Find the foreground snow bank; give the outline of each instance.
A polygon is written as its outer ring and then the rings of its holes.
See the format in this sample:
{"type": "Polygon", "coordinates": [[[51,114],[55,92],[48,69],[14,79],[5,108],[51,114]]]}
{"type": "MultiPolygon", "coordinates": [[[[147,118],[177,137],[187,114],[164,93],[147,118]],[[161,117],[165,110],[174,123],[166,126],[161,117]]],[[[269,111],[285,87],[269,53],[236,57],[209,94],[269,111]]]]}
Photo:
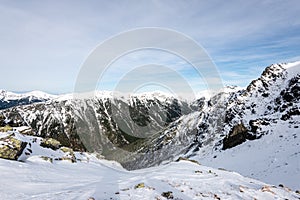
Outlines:
{"type": "Polygon", "coordinates": [[[236,173],[205,167],[189,161],[182,161],[159,167],[129,172],[117,167],[110,162],[103,160],[92,160],[88,163],[80,162],[75,163],[65,162],[58,162],[53,164],[33,157],[25,162],[26,163],[0,159],[0,168],[1,174],[0,185],[0,195],[2,199],[81,199],[86,200],[92,197],[95,199],[164,199],[168,198],[181,199],[272,199],[280,198],[285,199],[299,199],[300,195],[286,188],[274,187],[252,179],[244,177],[236,173]]]}
{"type": "MultiPolygon", "coordinates": [[[[58,149],[45,148],[41,146],[42,138],[23,135],[16,131],[12,132],[0,133],[0,138],[10,136],[22,142],[26,142],[27,146],[18,161],[0,159],[0,198],[6,200],[13,199],[81,199],[85,200],[90,199],[170,199],[251,199],[274,199],[278,198],[287,199],[299,199],[300,195],[293,191],[287,188],[268,185],[259,181],[244,177],[236,173],[211,168],[203,166],[196,162],[192,162],[189,160],[183,160],[162,166],[129,172],[124,169],[117,163],[112,161],[108,161],[94,154],[75,152],[69,149],[62,147],[58,149]],[[66,159],[71,156],[72,159],[66,159]]],[[[0,145],[7,145],[4,142],[0,145]]]]}

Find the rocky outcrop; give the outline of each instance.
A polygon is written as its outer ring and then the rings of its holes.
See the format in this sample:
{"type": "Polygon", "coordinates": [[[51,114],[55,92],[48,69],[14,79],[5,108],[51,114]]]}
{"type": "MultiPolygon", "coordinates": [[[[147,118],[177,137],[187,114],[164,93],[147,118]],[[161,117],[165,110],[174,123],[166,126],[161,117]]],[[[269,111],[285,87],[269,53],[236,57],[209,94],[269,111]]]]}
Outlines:
{"type": "Polygon", "coordinates": [[[231,131],[229,133],[223,140],[223,150],[234,147],[240,144],[241,144],[246,141],[249,136],[247,128],[241,123],[233,127],[231,131]]]}
{"type": "Polygon", "coordinates": [[[40,146],[46,148],[51,148],[52,150],[56,150],[60,148],[61,144],[60,142],[52,138],[44,138],[41,142],[40,146]]]}
{"type": "Polygon", "coordinates": [[[8,125],[7,125],[3,127],[0,127],[0,132],[4,132],[11,131],[14,129],[8,125]]]}
{"type": "Polygon", "coordinates": [[[27,143],[19,140],[13,137],[13,134],[7,136],[6,137],[0,138],[0,158],[8,159],[13,160],[18,160],[18,159],[23,152],[27,145],[27,143]]]}
{"type": "Polygon", "coordinates": [[[65,160],[69,161],[73,163],[77,162],[75,161],[77,160],[73,150],[71,148],[65,147],[61,147],[60,149],[63,153],[64,151],[64,156],[61,157],[60,160],[65,160]]]}

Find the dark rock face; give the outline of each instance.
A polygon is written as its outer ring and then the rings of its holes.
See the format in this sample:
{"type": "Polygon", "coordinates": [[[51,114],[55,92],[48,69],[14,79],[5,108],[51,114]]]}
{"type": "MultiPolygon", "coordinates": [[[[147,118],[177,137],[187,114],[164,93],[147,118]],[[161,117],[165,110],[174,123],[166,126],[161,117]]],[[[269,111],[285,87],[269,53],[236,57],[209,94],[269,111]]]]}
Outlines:
{"type": "Polygon", "coordinates": [[[239,125],[234,126],[230,132],[223,140],[223,150],[234,147],[240,144],[241,144],[247,140],[248,136],[248,131],[246,127],[242,124],[237,124],[239,125]]]}
{"type": "Polygon", "coordinates": [[[160,195],[168,199],[174,199],[173,192],[169,191],[168,192],[164,192],[160,195]]]}

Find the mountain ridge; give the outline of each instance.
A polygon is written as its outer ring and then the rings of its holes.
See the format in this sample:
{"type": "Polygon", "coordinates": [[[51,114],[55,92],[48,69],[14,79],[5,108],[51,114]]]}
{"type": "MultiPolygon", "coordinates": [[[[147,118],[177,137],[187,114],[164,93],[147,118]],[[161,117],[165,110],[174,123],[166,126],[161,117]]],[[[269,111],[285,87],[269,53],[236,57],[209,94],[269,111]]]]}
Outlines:
{"type": "MultiPolygon", "coordinates": [[[[203,159],[207,165],[213,165],[213,160],[221,157],[233,149],[243,147],[250,142],[254,144],[267,138],[275,142],[287,145],[277,138],[282,138],[275,127],[286,127],[296,133],[300,125],[300,106],[299,101],[300,95],[300,70],[299,66],[300,62],[285,64],[275,64],[267,67],[259,78],[251,82],[246,89],[234,88],[229,88],[208,98],[199,98],[192,102],[183,101],[169,96],[165,99],[156,99],[155,95],[145,98],[134,97],[115,99],[106,93],[103,98],[83,99],[58,98],[50,101],[23,106],[19,106],[0,111],[0,121],[2,125],[9,124],[13,126],[30,126],[36,136],[52,137],[58,140],[66,146],[83,151],[96,151],[105,155],[107,159],[116,160],[126,168],[131,170],[154,166],[176,160],[181,156],[192,157],[200,161],[203,159]],[[88,137],[79,137],[82,132],[88,137]],[[141,134],[144,130],[153,132],[141,134]],[[123,120],[126,124],[118,124],[123,120]],[[156,112],[152,112],[154,108],[156,112]]],[[[299,137],[294,137],[295,142],[288,153],[281,152],[271,155],[282,157],[297,153],[296,147],[299,137]]],[[[289,170],[299,175],[300,166],[296,165],[289,170]]],[[[261,171],[254,174],[274,176],[261,171]]],[[[295,136],[287,134],[286,138],[290,139],[295,136]]],[[[232,168],[225,162],[224,167],[232,168]]],[[[233,168],[238,172],[241,168],[233,168]]],[[[268,166],[261,170],[268,170],[268,166]]],[[[266,162],[272,166],[271,161],[266,162]]],[[[246,169],[251,173],[251,168],[246,169]]],[[[247,176],[253,176],[248,172],[247,176]]]]}

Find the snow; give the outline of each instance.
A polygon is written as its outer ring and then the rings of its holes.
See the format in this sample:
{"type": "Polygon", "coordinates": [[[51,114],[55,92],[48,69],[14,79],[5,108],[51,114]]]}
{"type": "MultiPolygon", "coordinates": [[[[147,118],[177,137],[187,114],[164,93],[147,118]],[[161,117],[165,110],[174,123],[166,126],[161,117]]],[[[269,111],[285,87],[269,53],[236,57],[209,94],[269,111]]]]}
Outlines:
{"type": "Polygon", "coordinates": [[[96,199],[130,199],[134,200],[147,199],[167,199],[161,196],[163,192],[171,192],[175,199],[255,199],[298,199],[300,195],[286,188],[275,187],[256,180],[244,177],[236,173],[218,169],[203,166],[190,160],[183,160],[156,167],[133,171],[127,171],[121,167],[118,163],[97,158],[94,154],[75,152],[78,162],[74,163],[66,161],[53,161],[53,163],[41,159],[41,156],[54,157],[61,156],[62,152],[59,150],[53,150],[39,146],[41,138],[19,134],[18,132],[12,132],[8,133],[0,133],[4,135],[14,133],[16,138],[23,141],[31,142],[30,147],[33,153],[29,156],[20,158],[23,162],[0,159],[0,169],[1,173],[0,186],[0,193],[1,199],[11,200],[18,199],[81,199],[86,200],[92,197],[96,199]],[[139,184],[144,184],[141,188],[135,187],[139,184]],[[35,138],[37,142],[32,143],[35,138]]]}
{"type": "MultiPolygon", "coordinates": [[[[236,116],[236,122],[243,122],[247,125],[250,119],[266,118],[271,119],[271,125],[262,126],[262,132],[267,133],[259,139],[246,142],[233,148],[222,151],[213,151],[213,142],[205,149],[201,150],[192,158],[209,167],[205,167],[188,161],[175,162],[152,168],[128,172],[121,167],[118,163],[96,158],[95,155],[78,152],[74,152],[81,161],[73,164],[67,161],[56,161],[52,163],[42,160],[41,155],[53,158],[64,156],[63,152],[40,147],[40,138],[27,136],[16,133],[16,138],[30,143],[35,138],[38,142],[31,147],[33,153],[29,156],[23,154],[20,158],[23,162],[8,161],[0,159],[1,180],[0,197],[6,199],[87,199],[92,196],[98,199],[165,199],[160,195],[164,192],[172,191],[175,198],[184,199],[254,199],[272,199],[281,198],[293,199],[300,198],[294,192],[284,188],[277,188],[280,183],[295,190],[300,188],[300,137],[299,133],[300,121],[299,116],[293,116],[289,122],[279,120],[282,113],[269,111],[265,108],[269,105],[273,105],[275,97],[280,96],[280,91],[288,87],[289,80],[300,73],[300,61],[296,63],[272,65],[275,75],[284,74],[283,78],[273,79],[268,73],[255,81],[250,92],[244,91],[237,95],[237,101],[230,104],[227,108],[233,107],[245,111],[241,117],[236,116]],[[267,184],[243,176],[257,179],[277,186],[263,187],[267,184]],[[145,183],[145,188],[134,189],[134,186],[140,183],[145,183]],[[256,106],[254,114],[246,108],[251,107],[254,102],[256,106]],[[219,170],[215,168],[222,168],[240,173],[244,176],[232,172],[219,170]],[[262,92],[269,92],[269,97],[262,97],[262,92]],[[265,91],[264,81],[269,85],[265,91]]],[[[100,98],[104,101],[116,97],[128,101],[132,104],[137,98],[141,101],[147,100],[172,101],[175,97],[169,93],[155,92],[126,95],[109,91],[96,91],[84,95],[100,98]]],[[[178,119],[176,136],[178,139],[173,146],[179,146],[181,138],[193,140],[187,134],[203,120],[200,112],[193,112],[178,119]]],[[[35,91],[21,95],[34,96],[41,98],[51,98],[55,101],[73,100],[74,95],[70,94],[55,96],[49,96],[45,93],[35,91]]],[[[226,87],[223,91],[226,98],[232,93],[243,89],[235,87],[226,87]]],[[[197,94],[198,98],[204,97],[207,101],[215,94],[208,91],[202,91],[197,94]]],[[[0,91],[1,95],[9,99],[20,98],[17,94],[4,91],[0,91]]],[[[61,117],[59,111],[51,113],[56,119],[61,117]]],[[[206,103],[202,111],[209,112],[206,103]]],[[[227,134],[231,127],[228,125],[224,130],[227,134]]],[[[25,130],[26,126],[14,130],[19,131],[25,130]]],[[[8,135],[0,132],[0,138],[8,135]]],[[[1,141],[0,146],[9,145],[1,141]]],[[[105,107],[104,113],[109,116],[105,107]]],[[[300,106],[298,102],[293,105],[300,106]]],[[[88,106],[82,102],[83,107],[88,106]]],[[[62,113],[67,113],[63,108],[62,113]]]]}
{"type": "MultiPolygon", "coordinates": [[[[251,90],[246,92],[238,97],[237,101],[229,104],[228,108],[232,108],[243,111],[241,116],[236,114],[234,121],[237,124],[242,121],[246,126],[250,120],[261,119],[268,119],[271,125],[259,126],[263,129],[259,131],[264,134],[261,138],[253,141],[248,141],[231,149],[223,151],[216,151],[205,149],[199,152],[193,159],[197,159],[204,164],[212,167],[219,168],[219,167],[238,172],[245,176],[258,179],[262,181],[278,185],[283,184],[295,189],[300,189],[300,128],[300,116],[292,116],[290,120],[286,121],[280,120],[281,116],[287,111],[281,112],[273,110],[274,103],[275,98],[283,96],[279,93],[289,87],[289,81],[300,73],[300,62],[286,64],[281,64],[271,65],[272,72],[276,75],[283,75],[283,77],[275,79],[269,76],[270,72],[256,80],[251,90]],[[267,91],[263,86],[262,80],[268,84],[267,91]],[[268,98],[261,95],[265,92],[269,93],[268,98]],[[248,107],[252,107],[256,113],[252,113],[252,109],[245,109],[248,107]],[[272,109],[266,109],[269,105],[272,109]]],[[[228,124],[224,129],[227,134],[232,127],[228,124]]],[[[300,106],[299,102],[294,102],[293,105],[295,108],[300,106]]]]}
{"type": "MultiPolygon", "coordinates": [[[[288,69],[294,67],[299,67],[300,63],[300,61],[294,61],[296,62],[287,63],[285,64],[285,68],[288,69]]],[[[298,71],[299,73],[299,68],[298,71]]]]}
{"type": "Polygon", "coordinates": [[[54,164],[43,162],[37,159],[32,159],[24,163],[4,160],[0,159],[1,182],[0,194],[2,198],[7,200],[13,199],[87,199],[90,197],[97,199],[156,199],[165,199],[160,195],[164,192],[172,191],[174,197],[180,199],[213,199],[217,197],[224,199],[269,199],[282,198],[295,199],[300,196],[294,192],[290,192],[283,189],[270,186],[271,193],[267,191],[263,192],[263,187],[267,185],[255,180],[243,177],[236,173],[213,169],[206,167],[187,161],[182,161],[159,167],[131,172],[118,169],[108,163],[97,162],[81,163],[72,164],[67,162],[62,162],[54,164]],[[138,183],[144,183],[144,188],[134,188],[138,183]]]}
{"type": "Polygon", "coordinates": [[[199,99],[204,97],[207,101],[208,100],[215,95],[221,92],[222,92],[226,94],[239,91],[239,90],[243,90],[244,89],[243,87],[235,86],[227,86],[223,88],[218,90],[203,90],[196,93],[196,99],[199,99]]]}
{"type": "Polygon", "coordinates": [[[52,99],[58,97],[55,95],[50,94],[40,91],[34,91],[23,93],[16,93],[3,90],[0,90],[0,99],[8,101],[11,100],[17,100],[28,97],[34,98],[33,97],[40,99],[52,99]]]}
{"type": "Polygon", "coordinates": [[[32,96],[37,98],[46,99],[52,99],[57,97],[57,95],[54,95],[50,94],[40,91],[33,91],[26,93],[25,93],[21,95],[28,96],[32,96]]]}
{"type": "MultiPolygon", "coordinates": [[[[283,184],[294,189],[300,189],[300,141],[299,128],[294,128],[299,126],[299,124],[290,124],[280,121],[277,123],[272,125],[272,127],[265,127],[265,131],[269,132],[268,134],[261,137],[260,139],[252,141],[248,141],[231,149],[226,149],[228,150],[206,153],[200,152],[193,158],[198,160],[205,165],[217,168],[219,167],[238,172],[245,176],[255,178],[265,182],[277,185],[279,184],[283,184]]],[[[299,117],[294,119],[294,121],[300,121],[299,117]]]]}

